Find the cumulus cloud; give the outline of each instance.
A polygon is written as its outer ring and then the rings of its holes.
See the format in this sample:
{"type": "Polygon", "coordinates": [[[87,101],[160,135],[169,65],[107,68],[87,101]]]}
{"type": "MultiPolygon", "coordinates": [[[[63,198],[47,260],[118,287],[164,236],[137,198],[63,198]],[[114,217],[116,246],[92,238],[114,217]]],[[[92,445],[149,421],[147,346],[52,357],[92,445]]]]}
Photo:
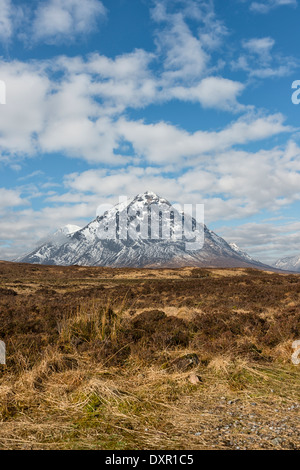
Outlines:
{"type": "MultiPolygon", "coordinates": [[[[137,49],[133,53],[110,59],[95,53],[85,60],[80,57],[71,58],[59,57],[49,61],[38,61],[26,63],[18,61],[8,62],[0,61],[0,77],[6,82],[7,94],[7,102],[4,113],[0,114],[0,161],[9,161],[20,157],[37,155],[41,151],[45,153],[61,152],[65,155],[84,159],[90,162],[104,162],[117,165],[128,160],[120,150],[124,142],[132,144],[138,156],[157,161],[173,158],[177,161],[187,156],[199,154],[221,145],[227,146],[246,142],[248,138],[242,139],[244,128],[240,120],[238,124],[241,137],[228,139],[228,130],[218,134],[201,132],[191,135],[169,124],[162,122],[152,126],[133,121],[128,121],[123,115],[127,108],[141,108],[149,104],[166,102],[175,98],[183,101],[200,102],[202,106],[233,111],[245,109],[236,102],[238,96],[245,87],[240,83],[220,77],[207,77],[194,86],[163,87],[161,77],[154,74],[150,67],[154,55],[137,49]],[[52,78],[57,72],[60,76],[59,80],[52,78]],[[176,141],[179,144],[175,150],[172,142],[176,141]],[[153,141],[157,136],[157,144],[153,141]],[[216,143],[211,142],[216,138],[216,143]]],[[[286,129],[275,119],[270,118],[273,129],[271,136],[286,129]]],[[[262,138],[269,136],[268,132],[264,134],[267,119],[261,126],[262,138]]]]}
{"type": "Polygon", "coordinates": [[[194,163],[192,157],[202,157],[213,152],[219,152],[238,144],[242,145],[254,141],[265,139],[284,132],[288,132],[292,129],[282,123],[284,120],[282,115],[278,114],[264,117],[253,117],[249,116],[238,119],[228,126],[218,132],[198,131],[191,133],[166,123],[162,122],[155,124],[146,124],[141,121],[136,122],[120,119],[118,123],[118,129],[127,141],[131,142],[137,154],[151,162],[158,164],[175,163],[180,162],[183,166],[185,158],[189,158],[187,165],[191,165],[194,163]]]}
{"type": "Polygon", "coordinates": [[[198,85],[189,88],[180,86],[170,89],[170,94],[179,99],[184,101],[199,102],[205,108],[213,108],[236,111],[239,111],[245,108],[237,102],[237,97],[241,94],[245,87],[245,85],[239,82],[219,77],[207,77],[201,81],[198,85]]]}
{"type": "Polygon", "coordinates": [[[45,114],[47,103],[47,94],[50,89],[50,81],[42,71],[38,64],[27,64],[19,62],[2,62],[0,64],[0,70],[1,78],[6,82],[6,106],[0,114],[0,161],[11,158],[12,155],[26,155],[35,153],[36,149],[36,137],[38,133],[42,131],[45,120],[45,114]]]}
{"type": "Polygon", "coordinates": [[[18,4],[13,3],[12,0],[0,0],[0,40],[7,42],[12,39],[13,35],[24,41],[32,46],[34,42],[44,42],[50,44],[57,44],[63,42],[69,43],[75,40],[79,36],[90,33],[96,29],[99,20],[105,18],[107,11],[103,4],[100,0],[43,0],[40,2],[25,2],[18,4]]]}
{"type": "Polygon", "coordinates": [[[98,18],[106,16],[106,9],[101,1],[97,0],[47,0],[40,3],[35,13],[35,17],[33,23],[33,33],[36,40],[42,40],[51,44],[63,41],[69,41],[79,35],[89,33],[95,29],[98,18]]]}
{"type": "MultiPolygon", "coordinates": [[[[42,150],[46,153],[60,151],[67,155],[80,157],[90,161],[109,162],[120,161],[112,151],[118,147],[118,137],[114,128],[114,118],[128,106],[129,94],[136,97],[136,106],[143,106],[150,91],[138,74],[138,65],[132,65],[135,61],[134,54],[110,64],[105,59],[96,63],[94,56],[86,67],[79,59],[81,70],[69,70],[67,66],[72,66],[62,59],[49,62],[22,63],[17,61],[11,62],[0,62],[0,77],[6,82],[7,96],[7,103],[0,117],[0,161],[8,161],[19,156],[33,156],[42,150]],[[53,72],[59,71],[62,78],[58,81],[51,78],[53,72]],[[108,86],[107,73],[113,76],[112,83],[108,86]],[[98,66],[98,81],[93,80],[98,66]],[[114,76],[115,70],[106,71],[111,66],[118,70],[114,76]],[[106,103],[96,102],[95,98],[103,99],[106,103]],[[114,83],[116,86],[114,94],[114,83]]],[[[140,67],[143,68],[144,60],[140,60],[140,67]]]]}
{"type": "MultiPolygon", "coordinates": [[[[231,219],[253,215],[263,210],[276,211],[290,204],[300,200],[300,148],[292,141],[284,148],[276,147],[268,151],[260,151],[255,153],[233,150],[212,154],[208,160],[204,160],[195,165],[192,170],[187,169],[179,176],[172,178],[168,175],[171,166],[158,168],[154,166],[142,167],[131,167],[120,170],[100,170],[93,169],[80,173],[73,173],[65,177],[65,187],[72,193],[67,193],[67,197],[76,194],[81,198],[83,194],[92,194],[102,197],[110,195],[116,198],[121,194],[131,195],[134,187],[134,193],[142,192],[147,188],[151,188],[159,193],[164,187],[164,195],[174,201],[183,202],[206,202],[208,220],[231,219]],[[223,195],[223,204],[219,204],[219,195],[223,195]]],[[[53,196],[51,201],[57,201],[57,197],[53,196]]]]}

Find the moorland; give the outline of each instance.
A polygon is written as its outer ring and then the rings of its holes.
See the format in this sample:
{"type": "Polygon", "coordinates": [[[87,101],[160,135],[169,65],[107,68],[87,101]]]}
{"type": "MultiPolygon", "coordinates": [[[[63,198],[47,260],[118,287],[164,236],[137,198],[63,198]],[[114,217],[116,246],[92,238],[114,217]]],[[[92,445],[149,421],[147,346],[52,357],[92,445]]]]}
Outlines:
{"type": "Polygon", "coordinates": [[[252,269],[124,269],[42,266],[1,262],[0,267],[0,340],[5,341],[7,353],[6,365],[0,365],[0,449],[229,449],[300,449],[300,367],[291,362],[293,341],[300,339],[300,276],[252,269]]]}

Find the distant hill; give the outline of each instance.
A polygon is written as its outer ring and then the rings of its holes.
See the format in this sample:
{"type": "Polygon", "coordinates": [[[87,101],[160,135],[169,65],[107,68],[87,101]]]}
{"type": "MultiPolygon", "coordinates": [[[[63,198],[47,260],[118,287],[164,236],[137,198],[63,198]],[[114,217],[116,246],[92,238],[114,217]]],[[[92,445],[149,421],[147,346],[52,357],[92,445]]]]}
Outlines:
{"type": "Polygon", "coordinates": [[[297,256],[286,257],[278,260],[274,263],[274,267],[278,269],[283,270],[300,273],[300,255],[295,255],[297,256]]]}

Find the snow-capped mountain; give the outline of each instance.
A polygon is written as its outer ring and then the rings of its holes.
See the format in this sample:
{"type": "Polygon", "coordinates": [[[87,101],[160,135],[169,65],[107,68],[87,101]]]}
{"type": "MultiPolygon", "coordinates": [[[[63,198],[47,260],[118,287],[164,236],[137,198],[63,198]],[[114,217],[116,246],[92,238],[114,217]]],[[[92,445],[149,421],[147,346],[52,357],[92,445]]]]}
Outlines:
{"type": "Polygon", "coordinates": [[[49,257],[51,253],[69,241],[69,237],[81,229],[81,227],[74,225],[69,224],[59,229],[54,233],[39,241],[37,248],[31,252],[16,259],[15,262],[23,262],[23,259],[30,257],[34,252],[36,257],[35,261],[28,261],[29,263],[44,264],[43,261],[49,257]]]}
{"type": "Polygon", "coordinates": [[[56,234],[59,232],[63,233],[65,235],[69,235],[74,233],[80,230],[83,227],[80,227],[76,225],[72,225],[68,224],[57,231],[56,234]]]}
{"type": "Polygon", "coordinates": [[[67,224],[69,225],[64,226],[60,228],[54,233],[49,235],[44,239],[39,242],[39,247],[43,244],[50,243],[57,245],[59,245],[63,243],[67,240],[68,240],[68,236],[73,234],[83,228],[76,225],[67,224]]]}
{"type": "Polygon", "coordinates": [[[297,256],[286,257],[278,260],[274,263],[274,267],[281,270],[285,270],[295,272],[300,272],[300,255],[295,255],[297,256]]]}
{"type": "Polygon", "coordinates": [[[240,248],[237,244],[233,243],[229,243],[230,246],[236,253],[247,261],[253,262],[257,262],[257,261],[253,259],[250,255],[240,248]]]}
{"type": "Polygon", "coordinates": [[[16,260],[20,262],[56,265],[75,265],[121,267],[180,267],[189,266],[232,267],[254,267],[267,268],[262,264],[253,260],[245,253],[231,246],[223,239],[190,216],[178,210],[166,200],[151,192],[145,192],[130,200],[118,204],[94,220],[82,229],[78,227],[60,229],[55,235],[30,253],[16,260]],[[201,234],[205,235],[201,245],[201,234]],[[153,213],[158,216],[153,219],[153,213]]]}

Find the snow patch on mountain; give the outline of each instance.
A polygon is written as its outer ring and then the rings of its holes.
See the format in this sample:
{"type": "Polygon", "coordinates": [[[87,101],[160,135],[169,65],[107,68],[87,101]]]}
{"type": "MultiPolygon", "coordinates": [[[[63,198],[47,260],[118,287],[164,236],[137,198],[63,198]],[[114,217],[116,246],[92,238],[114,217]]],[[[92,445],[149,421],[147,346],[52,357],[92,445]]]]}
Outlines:
{"type": "Polygon", "coordinates": [[[277,268],[278,269],[296,272],[300,272],[300,255],[295,255],[297,256],[292,256],[283,258],[276,261],[273,266],[277,268]]]}
{"type": "Polygon", "coordinates": [[[60,232],[64,234],[65,235],[69,235],[74,233],[82,229],[81,228],[80,226],[74,225],[69,224],[59,229],[56,233],[60,232]]]}
{"type": "Polygon", "coordinates": [[[229,243],[230,247],[240,256],[242,257],[246,260],[251,261],[255,261],[249,254],[240,248],[237,244],[233,243],[229,243]]]}
{"type": "Polygon", "coordinates": [[[24,258],[31,257],[34,252],[36,259],[35,263],[40,264],[44,264],[45,259],[46,260],[50,258],[54,247],[56,249],[68,242],[70,237],[82,228],[76,225],[67,224],[38,242],[36,250],[20,257],[15,260],[17,262],[22,262],[24,258]]]}
{"type": "Polygon", "coordinates": [[[30,253],[17,260],[29,263],[64,265],[76,265],[120,267],[180,267],[189,266],[242,267],[264,267],[236,246],[232,247],[222,238],[210,230],[202,223],[196,220],[188,214],[184,214],[165,199],[152,192],[148,191],[117,205],[110,209],[83,228],[67,226],[59,230],[48,240],[30,253]],[[189,244],[193,239],[200,240],[202,234],[204,243],[201,248],[195,249],[195,245],[189,244]],[[152,213],[160,214],[156,218],[153,226],[152,219],[152,213]]]}

